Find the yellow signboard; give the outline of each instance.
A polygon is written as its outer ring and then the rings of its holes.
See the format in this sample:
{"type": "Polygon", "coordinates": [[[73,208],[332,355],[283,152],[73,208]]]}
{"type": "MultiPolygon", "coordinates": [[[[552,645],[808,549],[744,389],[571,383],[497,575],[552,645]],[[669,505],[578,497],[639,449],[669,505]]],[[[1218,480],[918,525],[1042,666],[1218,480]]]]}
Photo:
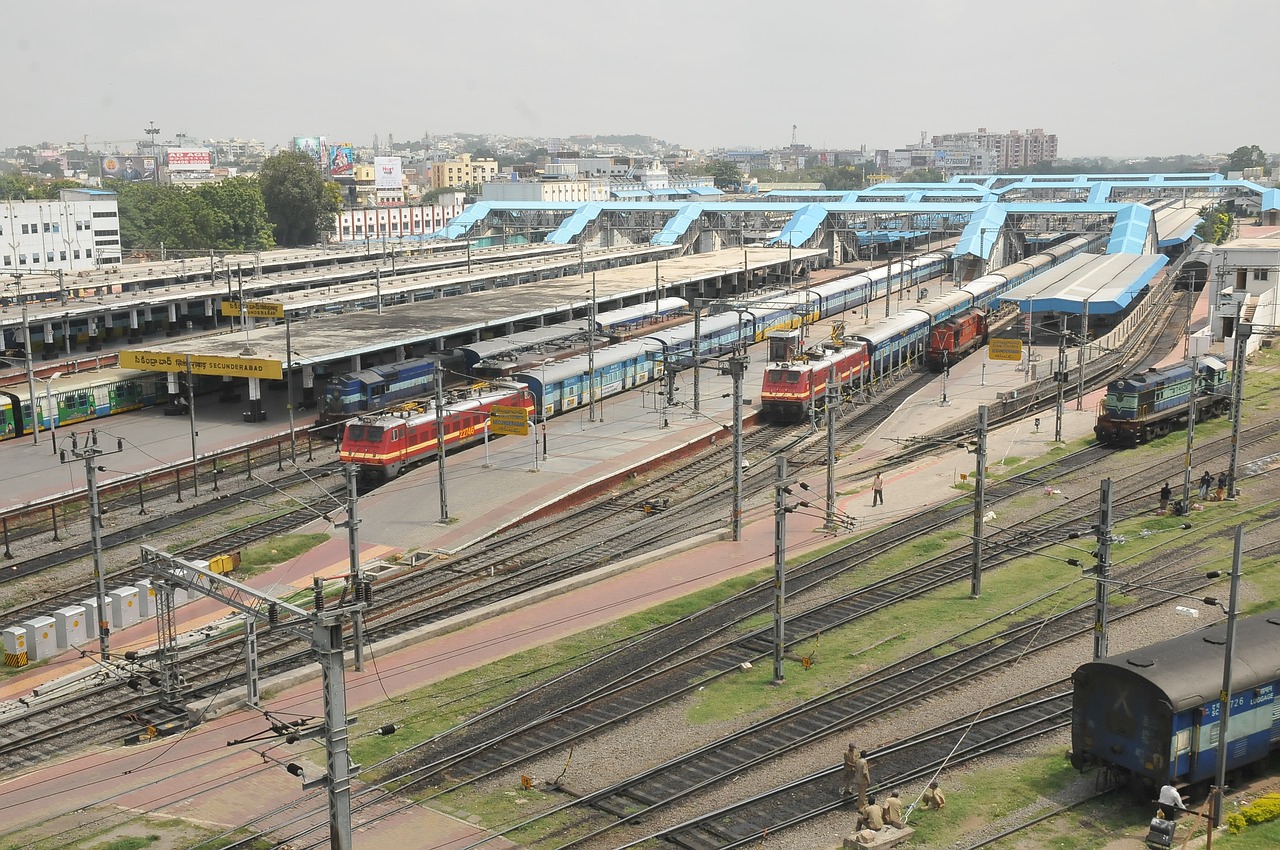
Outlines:
{"type": "MultiPolygon", "coordinates": [[[[250,318],[262,318],[281,319],[285,318],[284,305],[274,302],[254,302],[244,302],[245,315],[250,318]]],[[[221,305],[221,312],[224,317],[241,317],[241,302],[233,300],[222,300],[221,305]]]]}
{"type": "Polygon", "coordinates": [[[119,367],[151,371],[176,372],[191,372],[195,374],[281,380],[283,376],[282,363],[276,360],[160,352],[125,350],[119,353],[119,367]]]}
{"type": "Polygon", "coordinates": [[[504,406],[493,406],[490,411],[490,420],[491,432],[496,435],[510,435],[527,436],[529,432],[528,427],[529,423],[528,412],[524,407],[504,406]]]}
{"type": "Polygon", "coordinates": [[[1016,362],[1021,360],[1023,355],[1021,339],[1002,339],[992,338],[989,343],[989,350],[988,355],[990,360],[1012,361],[1016,362]]]}

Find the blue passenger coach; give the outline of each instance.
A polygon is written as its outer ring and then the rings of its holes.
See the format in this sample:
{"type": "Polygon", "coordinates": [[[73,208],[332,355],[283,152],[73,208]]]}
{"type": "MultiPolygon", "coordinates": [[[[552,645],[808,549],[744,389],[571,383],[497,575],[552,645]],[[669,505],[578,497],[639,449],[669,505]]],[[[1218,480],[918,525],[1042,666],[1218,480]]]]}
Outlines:
{"type": "MultiPolygon", "coordinates": [[[[1074,674],[1071,763],[1079,770],[1091,765],[1107,768],[1153,791],[1165,784],[1183,785],[1207,782],[1216,775],[1221,713],[1220,692],[1223,674],[1226,624],[1222,622],[1130,653],[1083,664],[1074,674]]],[[[1276,692],[1280,677],[1280,609],[1238,620],[1233,664],[1226,768],[1231,770],[1263,760],[1280,742],[1280,717],[1277,713],[1276,692]]]]}

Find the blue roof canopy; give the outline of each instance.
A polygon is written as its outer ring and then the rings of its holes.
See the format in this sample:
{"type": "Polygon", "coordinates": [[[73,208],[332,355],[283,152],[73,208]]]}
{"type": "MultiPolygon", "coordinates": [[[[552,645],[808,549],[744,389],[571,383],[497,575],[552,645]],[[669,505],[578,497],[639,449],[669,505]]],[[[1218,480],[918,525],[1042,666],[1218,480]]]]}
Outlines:
{"type": "Polygon", "coordinates": [[[1111,254],[1103,255],[1081,254],[1041,273],[1031,280],[1000,296],[1000,300],[1018,304],[1021,312],[1028,313],[1052,311],[1073,314],[1083,314],[1086,302],[1089,315],[1104,315],[1122,312],[1167,263],[1168,257],[1158,254],[1111,254]]]}

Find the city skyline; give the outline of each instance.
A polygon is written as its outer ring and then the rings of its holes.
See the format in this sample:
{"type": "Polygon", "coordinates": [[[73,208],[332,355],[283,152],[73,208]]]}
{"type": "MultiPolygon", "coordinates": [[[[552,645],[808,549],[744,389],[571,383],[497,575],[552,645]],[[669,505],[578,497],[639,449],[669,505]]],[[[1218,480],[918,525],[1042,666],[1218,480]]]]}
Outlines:
{"type": "Polygon", "coordinates": [[[818,2],[798,13],[760,0],[684,5],[665,0],[607,12],[580,0],[560,0],[529,16],[527,5],[501,0],[477,8],[462,3],[432,10],[395,0],[362,17],[328,0],[308,5],[309,12],[230,0],[216,10],[157,6],[136,17],[76,0],[47,38],[48,17],[27,3],[9,12],[15,43],[0,56],[10,118],[0,126],[0,145],[71,142],[124,149],[153,121],[163,138],[253,137],[280,146],[296,135],[322,135],[367,145],[373,136],[420,139],[426,133],[472,132],[541,138],[636,133],[697,149],[781,147],[796,140],[816,148],[895,148],[944,132],[1043,128],[1061,139],[1060,156],[1159,156],[1226,152],[1251,143],[1273,152],[1280,144],[1280,116],[1260,106],[1244,36],[1278,30],[1280,6],[1198,0],[1135,0],[1124,5],[1091,0],[1047,6],[998,0],[979,6],[922,0],[907,17],[886,7],[818,2]],[[1237,65],[1217,58],[1214,47],[1230,43],[1244,60],[1237,65]]]}

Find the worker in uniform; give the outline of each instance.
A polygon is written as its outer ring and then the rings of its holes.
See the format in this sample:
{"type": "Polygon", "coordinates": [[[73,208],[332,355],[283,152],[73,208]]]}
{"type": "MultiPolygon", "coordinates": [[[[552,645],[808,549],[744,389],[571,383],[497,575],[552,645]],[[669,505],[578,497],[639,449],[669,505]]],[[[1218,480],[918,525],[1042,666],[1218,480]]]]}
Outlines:
{"type": "Polygon", "coordinates": [[[865,828],[878,832],[884,828],[885,824],[883,812],[883,807],[876,803],[874,796],[868,798],[867,804],[860,809],[857,825],[858,830],[865,828]]]}
{"type": "Polygon", "coordinates": [[[866,806],[868,801],[867,791],[871,783],[866,750],[861,750],[854,764],[854,776],[858,799],[859,810],[866,806]]]}
{"type": "Polygon", "coordinates": [[[884,821],[889,825],[901,829],[904,825],[902,818],[902,803],[899,790],[894,789],[883,805],[883,813],[884,821]]]}
{"type": "Polygon", "coordinates": [[[850,742],[848,748],[843,757],[842,779],[840,792],[842,797],[853,795],[856,782],[856,776],[858,756],[855,743],[850,742]]]}
{"type": "Polygon", "coordinates": [[[940,809],[945,806],[945,796],[936,781],[932,781],[922,796],[922,803],[925,808],[940,809]]]}
{"type": "Polygon", "coordinates": [[[1172,491],[1168,482],[1166,480],[1161,489],[1159,495],[1159,509],[1161,514],[1164,514],[1167,510],[1172,491]]]}

